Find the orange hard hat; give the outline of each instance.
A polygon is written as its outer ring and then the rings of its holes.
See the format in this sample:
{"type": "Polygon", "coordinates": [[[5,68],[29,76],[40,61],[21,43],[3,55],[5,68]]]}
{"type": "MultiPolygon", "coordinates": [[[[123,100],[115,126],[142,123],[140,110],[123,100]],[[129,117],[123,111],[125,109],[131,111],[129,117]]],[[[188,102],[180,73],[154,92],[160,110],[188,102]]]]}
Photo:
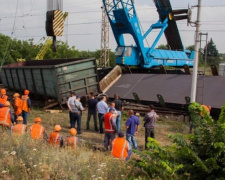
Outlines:
{"type": "Polygon", "coordinates": [[[5,89],[1,89],[1,94],[4,95],[6,94],[6,90],[5,89]]]}
{"type": "Polygon", "coordinates": [[[18,97],[21,96],[17,93],[16,93],[12,96],[14,97],[18,97]]]}
{"type": "Polygon", "coordinates": [[[40,117],[36,117],[35,120],[35,122],[41,122],[42,121],[40,117]]]}
{"type": "Polygon", "coordinates": [[[61,130],[61,126],[59,125],[55,125],[54,130],[55,131],[60,131],[61,130]]]}
{"type": "Polygon", "coordinates": [[[24,90],[24,94],[27,95],[29,94],[29,90],[24,90]]]}
{"type": "Polygon", "coordinates": [[[3,105],[6,107],[9,107],[10,106],[10,102],[9,101],[5,101],[3,105]]]}
{"type": "Polygon", "coordinates": [[[17,119],[17,121],[23,121],[23,117],[22,116],[18,116],[17,119]]]}
{"type": "Polygon", "coordinates": [[[71,135],[75,136],[77,134],[77,130],[75,128],[71,128],[69,132],[70,132],[71,135]]]}

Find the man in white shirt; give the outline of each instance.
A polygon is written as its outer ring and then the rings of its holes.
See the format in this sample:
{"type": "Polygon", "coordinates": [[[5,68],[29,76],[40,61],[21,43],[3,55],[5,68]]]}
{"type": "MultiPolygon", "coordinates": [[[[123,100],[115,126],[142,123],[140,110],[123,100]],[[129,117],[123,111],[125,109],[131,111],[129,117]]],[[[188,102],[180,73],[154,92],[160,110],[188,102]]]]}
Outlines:
{"type": "Polygon", "coordinates": [[[76,96],[76,99],[73,105],[71,105],[71,121],[72,125],[71,123],[72,128],[75,128],[75,125],[77,121],[77,134],[82,134],[81,129],[81,114],[84,109],[80,101],[80,96],[76,96]]]}
{"type": "Polygon", "coordinates": [[[71,110],[72,112],[71,106],[74,105],[76,98],[76,93],[75,92],[71,92],[71,96],[68,100],[67,103],[68,109],[69,107],[69,112],[70,124],[70,128],[72,128],[72,123],[71,110]]]}
{"type": "Polygon", "coordinates": [[[103,96],[101,98],[101,102],[100,100],[97,104],[98,115],[99,121],[100,133],[103,134],[103,118],[104,114],[108,112],[108,105],[106,103],[106,98],[107,97],[103,96]]]}

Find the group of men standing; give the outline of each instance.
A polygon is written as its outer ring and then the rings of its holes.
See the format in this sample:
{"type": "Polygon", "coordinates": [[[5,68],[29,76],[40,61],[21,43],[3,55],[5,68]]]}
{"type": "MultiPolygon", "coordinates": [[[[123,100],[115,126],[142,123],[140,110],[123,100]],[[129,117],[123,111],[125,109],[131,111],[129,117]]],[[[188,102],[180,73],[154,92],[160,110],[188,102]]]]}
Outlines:
{"type": "MultiPolygon", "coordinates": [[[[138,133],[140,122],[138,117],[134,115],[134,111],[129,109],[128,113],[129,117],[125,123],[126,131],[126,139],[123,138],[125,134],[121,130],[121,119],[122,113],[124,106],[123,102],[119,99],[119,95],[117,94],[114,95],[114,99],[108,107],[106,96],[101,96],[99,101],[95,98],[93,93],[90,93],[89,99],[87,101],[88,108],[88,112],[86,124],[86,131],[90,130],[89,122],[90,123],[91,116],[93,116],[94,124],[94,130],[103,134],[104,132],[104,147],[108,152],[109,148],[115,156],[128,158],[131,154],[132,144],[133,144],[134,149],[138,150],[138,146],[135,137],[138,133]],[[119,136],[116,139],[116,134],[119,136]],[[96,121],[98,116],[98,122],[96,121]]],[[[73,93],[72,92],[72,96],[68,100],[67,104],[69,109],[70,118],[70,122],[71,128],[75,128],[75,124],[77,121],[77,126],[78,134],[81,134],[81,116],[84,109],[80,101],[80,97],[73,93]]],[[[149,108],[150,112],[144,117],[145,139],[146,145],[148,137],[154,138],[154,134],[155,122],[158,116],[154,110],[154,106],[150,104],[149,108]]],[[[148,147],[145,145],[146,149],[148,147]]]]}
{"type": "MultiPolygon", "coordinates": [[[[132,143],[135,150],[139,150],[137,144],[135,137],[138,133],[140,123],[138,117],[134,115],[134,110],[128,110],[129,117],[125,123],[126,131],[126,139],[124,139],[124,134],[121,130],[121,118],[124,105],[120,99],[118,94],[114,94],[114,99],[108,107],[107,102],[106,96],[101,96],[101,100],[99,101],[95,98],[93,93],[90,93],[90,96],[87,102],[88,104],[88,113],[86,125],[86,130],[89,130],[89,123],[92,115],[94,120],[94,127],[96,132],[100,131],[102,135],[104,132],[104,146],[105,150],[112,150],[113,156],[124,159],[128,159],[131,155],[132,143]],[[97,121],[97,115],[98,113],[99,127],[97,121]],[[116,134],[119,136],[116,139],[116,134]]],[[[21,98],[18,93],[13,94],[14,100],[13,98],[14,117],[10,108],[10,103],[6,94],[6,90],[1,88],[0,105],[0,125],[12,129],[12,133],[16,135],[21,135],[25,133],[27,128],[27,118],[30,111],[31,103],[29,96],[29,91],[25,90],[21,98]]],[[[67,144],[71,144],[75,145],[79,142],[79,138],[74,137],[77,134],[81,134],[81,125],[82,111],[85,109],[80,101],[80,97],[73,92],[67,103],[69,109],[70,125],[70,131],[71,137],[69,137],[67,144]],[[74,128],[77,122],[77,130],[74,128]]],[[[49,144],[58,145],[63,146],[63,139],[59,132],[61,129],[61,125],[56,125],[53,132],[48,137],[43,126],[41,126],[41,120],[38,116],[35,120],[35,124],[30,127],[30,134],[33,139],[37,139],[42,138],[47,140],[49,144]]],[[[154,130],[156,118],[158,117],[154,110],[154,105],[149,105],[150,112],[144,117],[145,125],[145,140],[147,143],[147,138],[150,137],[154,138],[154,130]]]]}

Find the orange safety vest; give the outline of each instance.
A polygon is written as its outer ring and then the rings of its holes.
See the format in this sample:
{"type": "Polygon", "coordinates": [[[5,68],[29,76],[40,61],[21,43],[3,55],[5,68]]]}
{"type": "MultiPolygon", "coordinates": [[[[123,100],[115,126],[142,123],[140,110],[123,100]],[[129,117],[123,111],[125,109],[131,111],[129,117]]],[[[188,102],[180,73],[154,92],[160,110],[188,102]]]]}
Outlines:
{"type": "Polygon", "coordinates": [[[69,136],[71,137],[67,137],[67,146],[69,146],[73,148],[76,148],[78,144],[78,138],[74,136],[69,136]]]}
{"type": "Polygon", "coordinates": [[[60,145],[60,141],[61,135],[57,132],[52,132],[49,137],[48,142],[49,144],[56,145],[60,145]]]}
{"type": "Polygon", "coordinates": [[[112,123],[112,119],[113,115],[112,114],[108,112],[108,114],[107,112],[104,116],[104,122],[105,132],[110,133],[114,133],[115,131],[113,128],[112,123]]]}
{"type": "Polygon", "coordinates": [[[112,142],[112,155],[115,157],[125,159],[128,155],[128,143],[129,145],[128,141],[123,138],[119,137],[117,138],[115,138],[112,142]]]}
{"type": "Polygon", "coordinates": [[[14,105],[13,103],[14,111],[15,115],[20,115],[22,111],[22,103],[21,99],[17,97],[17,98],[14,99],[14,105]]]}
{"type": "Polygon", "coordinates": [[[25,133],[27,126],[23,124],[15,124],[17,125],[13,126],[12,131],[13,135],[20,135],[25,134],[25,133]]]}
{"type": "Polygon", "coordinates": [[[8,96],[4,95],[0,97],[0,103],[3,104],[5,103],[3,102],[6,102],[8,98],[8,96]]]}
{"type": "Polygon", "coordinates": [[[29,96],[27,95],[22,95],[21,99],[22,103],[22,110],[26,112],[29,112],[29,109],[27,101],[29,98],[29,96]]]}
{"type": "Polygon", "coordinates": [[[0,124],[8,127],[11,127],[11,119],[10,112],[10,108],[6,107],[2,107],[1,109],[0,107],[0,124]]]}
{"type": "Polygon", "coordinates": [[[32,139],[38,139],[43,138],[43,133],[44,135],[45,128],[39,124],[36,123],[30,127],[30,135],[32,139]]]}

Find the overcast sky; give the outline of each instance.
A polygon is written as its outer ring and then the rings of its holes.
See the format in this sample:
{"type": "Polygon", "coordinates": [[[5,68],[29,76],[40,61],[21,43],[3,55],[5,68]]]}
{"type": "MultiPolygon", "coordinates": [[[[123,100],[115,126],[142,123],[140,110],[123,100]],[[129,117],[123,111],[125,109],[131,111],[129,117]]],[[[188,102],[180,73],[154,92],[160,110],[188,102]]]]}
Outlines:
{"type": "MultiPolygon", "coordinates": [[[[70,46],[74,46],[80,50],[89,50],[91,51],[100,49],[101,37],[101,27],[102,13],[101,8],[102,4],[102,0],[64,0],[63,5],[63,12],[69,12],[69,16],[65,22],[65,29],[63,37],[57,38],[67,42],[70,46]]],[[[46,12],[47,9],[46,4],[46,0],[1,0],[0,13],[0,33],[11,36],[18,39],[27,40],[33,38],[35,43],[39,43],[41,38],[46,36],[45,28],[46,12]]],[[[216,45],[220,53],[225,53],[225,48],[224,44],[225,40],[225,0],[202,0],[201,27],[201,31],[209,34],[208,39],[212,38],[216,45]]],[[[135,0],[135,5],[140,22],[144,32],[154,23],[158,21],[158,14],[152,0],[135,0]]],[[[186,47],[194,44],[195,27],[187,26],[186,20],[177,22],[183,44],[186,47]]],[[[193,6],[197,4],[198,0],[171,0],[172,9],[187,8],[188,5],[193,6]]],[[[116,45],[112,32],[110,30],[110,47],[114,52],[116,45]]],[[[197,8],[192,8],[192,21],[196,21],[196,16],[197,8]]],[[[151,45],[156,33],[152,33],[147,39],[148,43],[151,45]]],[[[164,36],[157,45],[166,44],[164,36]]],[[[133,42],[128,38],[128,44],[133,42]]],[[[202,42],[203,46],[206,42],[202,42]]]]}

